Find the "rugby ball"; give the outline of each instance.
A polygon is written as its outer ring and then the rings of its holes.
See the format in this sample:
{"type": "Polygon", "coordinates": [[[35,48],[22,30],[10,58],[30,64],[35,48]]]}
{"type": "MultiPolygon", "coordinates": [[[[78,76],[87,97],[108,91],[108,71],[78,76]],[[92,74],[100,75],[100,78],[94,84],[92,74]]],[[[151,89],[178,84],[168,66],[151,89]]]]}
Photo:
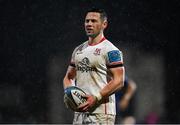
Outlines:
{"type": "Polygon", "coordinates": [[[71,86],[71,87],[66,88],[64,92],[64,102],[66,106],[67,107],[74,111],[78,111],[78,106],[86,102],[86,98],[85,98],[82,96],[87,94],[81,89],[75,86],[71,86]]]}

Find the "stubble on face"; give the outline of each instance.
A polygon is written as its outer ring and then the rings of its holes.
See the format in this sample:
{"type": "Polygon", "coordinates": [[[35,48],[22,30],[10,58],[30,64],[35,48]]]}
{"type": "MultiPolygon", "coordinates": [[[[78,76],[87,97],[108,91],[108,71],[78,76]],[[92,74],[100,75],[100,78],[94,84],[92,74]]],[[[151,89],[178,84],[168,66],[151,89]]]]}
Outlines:
{"type": "Polygon", "coordinates": [[[93,37],[94,38],[99,35],[102,31],[102,21],[100,17],[100,14],[95,12],[90,12],[86,15],[85,22],[85,27],[86,35],[89,37],[93,37]]]}

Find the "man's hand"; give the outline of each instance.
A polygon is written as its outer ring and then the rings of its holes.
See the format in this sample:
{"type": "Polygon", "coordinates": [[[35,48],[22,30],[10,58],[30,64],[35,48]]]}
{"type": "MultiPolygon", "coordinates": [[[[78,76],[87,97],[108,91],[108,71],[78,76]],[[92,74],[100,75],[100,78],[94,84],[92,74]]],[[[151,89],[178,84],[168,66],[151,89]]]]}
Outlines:
{"type": "Polygon", "coordinates": [[[95,96],[91,95],[84,95],[83,97],[87,99],[87,101],[79,106],[78,109],[78,111],[83,112],[89,111],[91,108],[92,107],[95,105],[97,100],[95,96]]]}

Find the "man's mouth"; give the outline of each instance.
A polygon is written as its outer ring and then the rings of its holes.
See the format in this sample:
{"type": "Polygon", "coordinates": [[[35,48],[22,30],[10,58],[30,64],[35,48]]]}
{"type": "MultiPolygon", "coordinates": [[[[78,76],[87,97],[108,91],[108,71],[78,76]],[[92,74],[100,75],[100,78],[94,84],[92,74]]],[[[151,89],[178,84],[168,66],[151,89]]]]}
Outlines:
{"type": "Polygon", "coordinates": [[[94,30],[92,29],[86,29],[87,32],[92,32],[94,30]]]}

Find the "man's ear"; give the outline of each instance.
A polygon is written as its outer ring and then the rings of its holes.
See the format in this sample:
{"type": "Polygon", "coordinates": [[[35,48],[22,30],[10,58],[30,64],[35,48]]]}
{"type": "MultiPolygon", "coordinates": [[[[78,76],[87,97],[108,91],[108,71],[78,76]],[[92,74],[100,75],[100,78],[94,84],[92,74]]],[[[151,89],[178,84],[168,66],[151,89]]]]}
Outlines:
{"type": "Polygon", "coordinates": [[[104,20],[103,25],[103,29],[106,29],[108,25],[108,24],[107,20],[104,20]]]}

